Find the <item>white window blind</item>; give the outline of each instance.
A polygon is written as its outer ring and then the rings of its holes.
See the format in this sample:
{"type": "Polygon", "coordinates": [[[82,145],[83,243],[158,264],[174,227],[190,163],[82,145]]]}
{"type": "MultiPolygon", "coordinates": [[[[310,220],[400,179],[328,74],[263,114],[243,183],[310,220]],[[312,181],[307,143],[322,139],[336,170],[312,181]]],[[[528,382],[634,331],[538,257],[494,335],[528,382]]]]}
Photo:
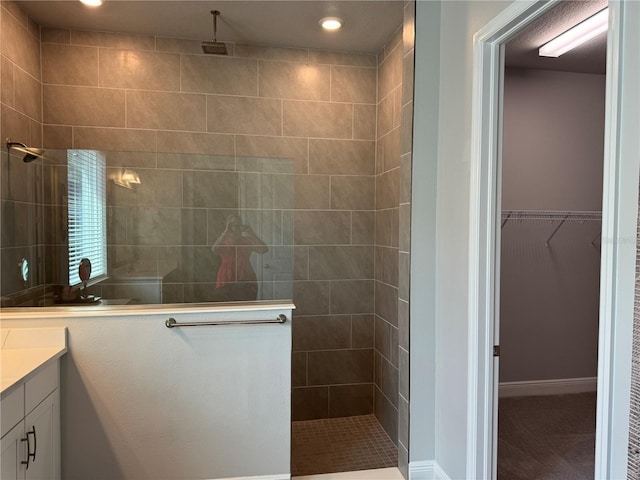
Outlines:
{"type": "Polygon", "coordinates": [[[104,156],[99,151],[85,150],[68,150],[68,229],[69,251],[69,285],[76,285],[81,283],[78,272],[81,259],[87,258],[92,262],[91,279],[106,274],[107,257],[106,252],[106,168],[104,156]]]}

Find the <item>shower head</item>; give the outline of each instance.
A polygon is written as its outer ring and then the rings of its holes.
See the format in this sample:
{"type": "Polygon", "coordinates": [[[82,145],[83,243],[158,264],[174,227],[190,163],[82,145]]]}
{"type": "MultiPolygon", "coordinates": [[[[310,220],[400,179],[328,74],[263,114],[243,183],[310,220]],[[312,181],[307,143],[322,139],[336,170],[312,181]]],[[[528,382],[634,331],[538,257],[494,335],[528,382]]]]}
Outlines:
{"type": "Polygon", "coordinates": [[[203,53],[207,54],[220,55],[228,55],[226,44],[219,42],[203,41],[201,45],[202,47],[203,53]]]}
{"type": "Polygon", "coordinates": [[[7,139],[6,144],[7,149],[10,155],[11,149],[12,149],[25,154],[23,161],[28,163],[33,161],[39,158],[43,158],[45,152],[43,149],[28,147],[23,143],[17,142],[11,142],[10,139],[7,139]]]}
{"type": "Polygon", "coordinates": [[[222,55],[227,55],[228,53],[226,44],[222,42],[217,42],[217,18],[221,13],[217,10],[213,10],[209,13],[211,13],[213,17],[213,28],[214,36],[213,41],[203,41],[201,45],[202,47],[203,53],[207,54],[222,55]]]}

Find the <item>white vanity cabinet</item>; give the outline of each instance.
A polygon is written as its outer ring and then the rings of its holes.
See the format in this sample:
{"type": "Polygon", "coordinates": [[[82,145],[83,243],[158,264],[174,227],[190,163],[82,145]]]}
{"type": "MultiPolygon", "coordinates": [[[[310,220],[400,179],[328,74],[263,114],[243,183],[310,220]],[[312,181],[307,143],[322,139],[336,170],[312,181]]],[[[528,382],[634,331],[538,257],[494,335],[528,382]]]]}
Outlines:
{"type": "Polygon", "coordinates": [[[60,436],[59,361],[57,359],[41,367],[22,383],[15,385],[9,393],[3,396],[1,406],[2,421],[1,456],[0,460],[2,480],[55,480],[60,479],[60,436]]]}

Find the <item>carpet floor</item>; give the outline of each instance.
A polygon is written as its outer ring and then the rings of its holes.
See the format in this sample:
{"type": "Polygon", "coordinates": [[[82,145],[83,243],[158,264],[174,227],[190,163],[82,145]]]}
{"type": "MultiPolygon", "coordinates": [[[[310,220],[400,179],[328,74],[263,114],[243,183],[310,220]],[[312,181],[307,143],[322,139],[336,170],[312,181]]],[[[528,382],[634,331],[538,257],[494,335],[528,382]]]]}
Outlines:
{"type": "Polygon", "coordinates": [[[593,480],[594,474],[596,395],[596,392],[566,395],[501,398],[499,402],[498,465],[498,480],[593,480]]]}

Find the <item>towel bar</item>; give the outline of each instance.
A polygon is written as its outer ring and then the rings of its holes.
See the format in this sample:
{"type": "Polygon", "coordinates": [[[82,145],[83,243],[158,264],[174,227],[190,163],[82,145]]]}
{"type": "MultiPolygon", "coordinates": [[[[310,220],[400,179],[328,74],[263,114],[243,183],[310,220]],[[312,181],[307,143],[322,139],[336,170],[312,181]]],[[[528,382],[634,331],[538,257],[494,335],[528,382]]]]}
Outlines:
{"type": "Polygon", "coordinates": [[[173,317],[165,321],[165,326],[169,328],[191,326],[212,326],[235,325],[245,325],[268,324],[282,324],[286,322],[287,318],[284,314],[280,314],[276,319],[250,320],[232,321],[234,320],[226,320],[207,322],[192,322],[178,323],[173,317]]]}

